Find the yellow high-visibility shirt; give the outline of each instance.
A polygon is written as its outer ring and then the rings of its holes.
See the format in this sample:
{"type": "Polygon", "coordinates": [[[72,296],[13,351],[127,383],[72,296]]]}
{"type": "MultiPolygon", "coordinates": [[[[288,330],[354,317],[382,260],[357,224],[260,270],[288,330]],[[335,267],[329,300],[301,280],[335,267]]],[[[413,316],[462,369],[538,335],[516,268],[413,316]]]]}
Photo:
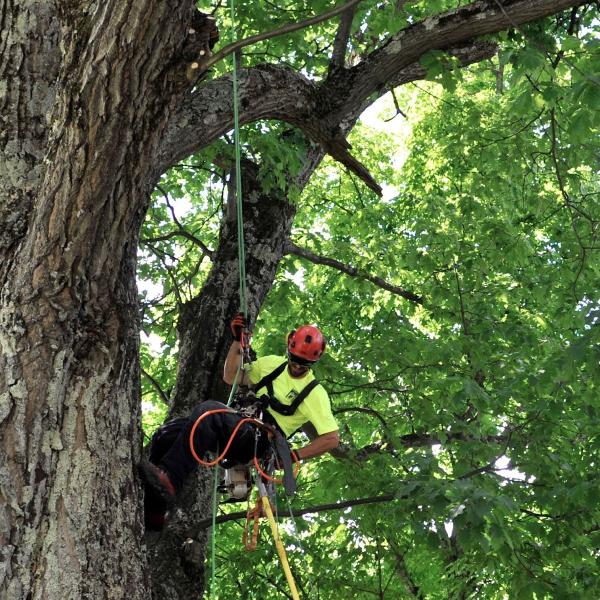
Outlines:
{"type": "MultiPolygon", "coordinates": [[[[339,430],[339,427],[331,411],[330,398],[321,384],[313,389],[299,406],[293,415],[287,416],[276,412],[269,407],[268,411],[276,421],[284,433],[288,437],[307,422],[311,422],[319,435],[339,430]]],[[[274,395],[282,404],[291,405],[293,401],[306,385],[315,379],[312,371],[308,371],[305,375],[299,378],[292,377],[287,368],[272,382],[274,395]]],[[[251,383],[256,384],[265,376],[272,372],[285,361],[286,357],[272,355],[259,358],[248,366],[248,376],[251,383]]],[[[262,388],[255,390],[256,395],[268,394],[268,389],[264,385],[262,388]]]]}

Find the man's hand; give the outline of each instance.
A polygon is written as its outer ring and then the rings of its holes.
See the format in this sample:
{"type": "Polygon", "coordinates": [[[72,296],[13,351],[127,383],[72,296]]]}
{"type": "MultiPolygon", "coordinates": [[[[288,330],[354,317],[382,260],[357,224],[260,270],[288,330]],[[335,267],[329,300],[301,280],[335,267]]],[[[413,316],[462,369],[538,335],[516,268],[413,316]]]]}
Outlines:
{"type": "Polygon", "coordinates": [[[229,324],[234,338],[224,362],[223,379],[228,385],[233,385],[236,378],[236,373],[239,374],[236,382],[240,385],[249,385],[249,376],[247,372],[239,368],[242,357],[243,348],[242,344],[249,343],[249,333],[247,338],[244,337],[244,331],[246,327],[246,321],[245,317],[242,313],[238,313],[229,324]]]}
{"type": "Polygon", "coordinates": [[[238,313],[233,319],[230,324],[230,327],[235,341],[241,342],[243,330],[246,328],[246,322],[245,317],[243,313],[238,313]]]}

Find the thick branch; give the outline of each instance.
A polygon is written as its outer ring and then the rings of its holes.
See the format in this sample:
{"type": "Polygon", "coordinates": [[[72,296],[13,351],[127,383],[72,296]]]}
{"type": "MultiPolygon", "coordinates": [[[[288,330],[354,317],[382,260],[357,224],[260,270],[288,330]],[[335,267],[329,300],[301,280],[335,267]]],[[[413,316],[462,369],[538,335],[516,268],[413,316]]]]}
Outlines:
{"type": "Polygon", "coordinates": [[[340,18],[340,21],[334,42],[334,46],[329,67],[331,71],[343,67],[349,38],[350,36],[352,23],[356,8],[353,5],[352,7],[343,12],[340,18]]]}
{"type": "MultiPolygon", "coordinates": [[[[297,126],[305,132],[309,138],[318,141],[334,137],[333,132],[316,126],[314,116],[320,108],[320,95],[319,86],[291,68],[277,65],[265,64],[242,70],[239,75],[240,110],[240,125],[264,119],[281,120],[297,126]]],[[[157,172],[161,173],[188,156],[208,145],[233,128],[233,112],[231,74],[206,83],[177,107],[178,111],[171,120],[159,151],[157,172]]],[[[345,107],[336,108],[343,122],[354,120],[374,101],[390,89],[425,77],[426,71],[421,65],[415,63],[393,75],[379,91],[378,95],[369,98],[358,104],[346,102],[345,107]]],[[[452,50],[450,54],[458,59],[463,66],[492,56],[496,51],[496,45],[490,42],[470,42],[466,45],[452,50]]],[[[336,84],[345,89],[345,85],[343,78],[336,84]]],[[[348,70],[341,70],[341,74],[348,74],[348,70]]],[[[338,129],[339,121],[333,129],[338,129]]]]}
{"type": "Polygon", "coordinates": [[[415,303],[419,304],[423,304],[422,297],[387,282],[383,279],[377,276],[373,276],[356,268],[331,258],[316,255],[309,251],[301,248],[291,242],[287,242],[285,249],[286,253],[295,255],[306,259],[315,264],[320,264],[334,268],[351,276],[367,280],[381,288],[391,292],[415,303]]]}
{"type": "MultiPolygon", "coordinates": [[[[371,95],[387,85],[396,74],[420,59],[423,55],[432,50],[448,50],[457,45],[463,45],[470,40],[530,22],[577,5],[586,4],[580,0],[510,0],[502,4],[491,0],[472,3],[444,13],[430,17],[419,23],[409,26],[390,38],[388,42],[373,52],[360,64],[344,73],[343,80],[344,92],[341,97],[338,85],[323,85],[323,91],[328,97],[323,99],[322,106],[330,106],[328,119],[337,122],[347,106],[359,104],[371,95]],[[329,95],[330,89],[335,89],[336,97],[329,95]],[[337,110],[332,107],[336,104],[341,107],[337,110]]],[[[329,80],[340,78],[335,76],[329,80]]]]}
{"type": "MultiPolygon", "coordinates": [[[[504,435],[472,436],[460,432],[455,434],[449,434],[444,438],[428,434],[406,434],[393,439],[375,442],[355,450],[341,445],[335,452],[335,459],[349,459],[360,462],[364,461],[373,455],[384,453],[393,454],[395,445],[399,445],[405,448],[413,448],[436,445],[449,442],[460,441],[468,442],[473,441],[495,444],[507,444],[508,436],[504,435]]],[[[494,471],[494,460],[484,466],[459,476],[460,479],[469,478],[479,473],[494,471]]],[[[498,454],[503,455],[504,450],[498,454]]]]}
{"type": "MultiPolygon", "coordinates": [[[[161,173],[193,153],[207,146],[233,128],[233,108],[231,75],[229,74],[218,79],[204,83],[192,94],[176,108],[177,112],[173,116],[159,152],[158,169],[161,173]]],[[[275,119],[286,120],[289,115],[295,120],[300,111],[296,103],[309,112],[316,106],[315,101],[317,86],[303,75],[288,67],[266,64],[247,69],[242,69],[239,74],[240,118],[241,125],[263,119],[275,119]]]]}

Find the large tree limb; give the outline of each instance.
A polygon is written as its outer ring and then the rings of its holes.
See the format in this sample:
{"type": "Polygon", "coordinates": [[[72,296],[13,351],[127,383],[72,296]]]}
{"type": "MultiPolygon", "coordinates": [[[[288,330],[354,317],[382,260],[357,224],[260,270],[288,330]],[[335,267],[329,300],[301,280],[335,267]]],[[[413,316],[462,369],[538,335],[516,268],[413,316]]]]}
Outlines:
{"type": "Polygon", "coordinates": [[[501,4],[495,0],[487,0],[472,3],[428,18],[404,29],[391,37],[388,42],[374,51],[358,65],[342,74],[334,74],[320,87],[324,96],[321,103],[323,117],[334,123],[338,122],[349,105],[357,105],[386,85],[396,74],[419,60],[426,53],[433,50],[447,50],[457,45],[462,45],[471,40],[530,22],[587,2],[580,0],[509,0],[501,4]]]}
{"type": "MultiPolygon", "coordinates": [[[[425,73],[418,60],[426,53],[434,49],[446,50],[457,56],[464,66],[492,55],[492,44],[472,41],[477,37],[493,33],[586,3],[579,0],[515,0],[501,6],[491,0],[487,2],[476,2],[430,18],[404,29],[391,37],[389,41],[352,69],[337,69],[320,85],[287,68],[264,64],[240,72],[240,124],[263,119],[279,119],[298,126],[312,139],[322,143],[324,139],[335,140],[341,123],[391,88],[424,77],[425,73]]],[[[231,75],[206,83],[181,106],[164,138],[159,158],[159,168],[165,170],[175,162],[209,144],[232,128],[231,75]]]]}
{"type": "MultiPolygon", "coordinates": [[[[241,70],[239,76],[240,112],[240,125],[264,119],[274,119],[287,122],[300,128],[312,139],[320,143],[340,135],[339,125],[354,120],[378,97],[394,87],[425,78],[426,71],[420,64],[414,63],[396,74],[379,90],[379,94],[356,105],[347,104],[342,121],[336,124],[334,133],[316,125],[311,115],[317,111],[320,93],[318,85],[289,67],[267,64],[241,70]]],[[[233,128],[233,111],[231,74],[205,83],[176,108],[177,112],[172,118],[159,150],[157,171],[161,173],[188,156],[208,145],[233,128]]],[[[471,42],[450,51],[464,66],[491,57],[496,51],[496,45],[491,42],[471,42]]]]}
{"type": "Polygon", "coordinates": [[[423,304],[423,298],[415,294],[400,287],[389,283],[380,277],[371,275],[363,271],[332,258],[320,256],[298,246],[289,240],[285,247],[286,254],[292,254],[306,259],[313,263],[331,267],[349,275],[355,277],[369,281],[379,287],[413,302],[419,304],[423,304]]]}
{"type": "MultiPolygon", "coordinates": [[[[513,429],[507,427],[503,432],[495,435],[475,436],[460,431],[443,435],[426,433],[413,433],[401,435],[393,438],[385,434],[386,439],[371,444],[358,449],[352,449],[346,446],[341,446],[330,452],[336,459],[362,461],[375,454],[393,451],[394,447],[399,446],[406,448],[415,448],[442,444],[450,442],[467,442],[476,441],[488,444],[506,444],[512,434],[513,429]]],[[[303,433],[308,436],[309,440],[313,440],[318,435],[312,423],[307,423],[302,428],[303,433]]],[[[368,409],[356,407],[347,407],[333,410],[334,414],[352,411],[363,412],[368,409]]],[[[388,431],[385,424],[384,431],[388,431]]]]}
{"type": "MultiPolygon", "coordinates": [[[[159,151],[158,162],[158,169],[161,173],[188,156],[207,146],[233,128],[233,107],[231,74],[229,74],[215,80],[203,83],[198,89],[176,108],[159,151]]],[[[242,69],[239,74],[240,120],[241,125],[263,119],[274,119],[287,120],[290,114],[293,120],[299,120],[300,114],[315,108],[317,86],[302,75],[288,67],[268,64],[264,64],[248,69],[242,69]],[[294,108],[295,102],[303,108],[294,108]]]]}

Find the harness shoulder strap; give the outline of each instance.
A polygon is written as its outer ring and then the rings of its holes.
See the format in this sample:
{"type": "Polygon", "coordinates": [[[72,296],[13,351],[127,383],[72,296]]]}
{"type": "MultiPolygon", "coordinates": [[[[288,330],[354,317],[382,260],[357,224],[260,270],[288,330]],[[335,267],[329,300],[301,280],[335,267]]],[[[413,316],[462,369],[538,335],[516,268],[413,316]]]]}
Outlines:
{"type": "Polygon", "coordinates": [[[298,395],[294,398],[293,402],[289,405],[284,404],[273,396],[269,397],[269,404],[270,408],[277,412],[286,416],[290,416],[294,414],[299,406],[316,386],[319,385],[319,381],[315,379],[302,389],[298,395]]]}
{"type": "Polygon", "coordinates": [[[278,376],[282,374],[285,369],[287,365],[287,360],[277,367],[271,372],[264,376],[254,387],[255,390],[258,390],[266,386],[270,396],[274,395],[273,394],[273,390],[272,383],[278,376]]]}
{"type": "Polygon", "coordinates": [[[315,379],[305,386],[294,400],[290,406],[290,407],[294,413],[298,407],[308,396],[314,388],[318,386],[320,382],[315,379]]]}
{"type": "Polygon", "coordinates": [[[270,373],[264,376],[254,387],[256,391],[263,387],[267,387],[269,399],[269,406],[275,411],[286,416],[290,416],[294,414],[299,406],[320,382],[315,379],[306,385],[299,393],[290,405],[284,404],[275,398],[273,390],[273,381],[283,373],[287,365],[287,360],[277,367],[270,373]]]}

